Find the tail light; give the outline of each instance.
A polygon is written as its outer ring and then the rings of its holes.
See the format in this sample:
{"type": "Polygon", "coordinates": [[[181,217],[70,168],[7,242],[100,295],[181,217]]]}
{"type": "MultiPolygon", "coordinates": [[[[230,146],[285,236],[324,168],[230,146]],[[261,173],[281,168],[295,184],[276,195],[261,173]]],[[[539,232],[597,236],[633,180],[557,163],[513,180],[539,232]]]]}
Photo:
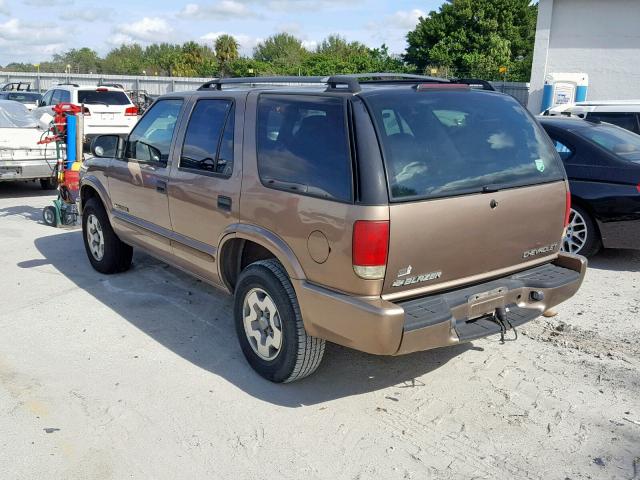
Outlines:
{"type": "Polygon", "coordinates": [[[636,187],[637,190],[640,194],[640,183],[638,183],[638,185],[636,187]]]}
{"type": "Polygon", "coordinates": [[[352,247],[352,258],[354,271],[360,277],[364,279],[383,279],[385,274],[388,254],[389,234],[389,221],[356,221],[354,225],[352,247]]]}
{"type": "Polygon", "coordinates": [[[565,219],[564,223],[565,229],[569,224],[571,209],[571,194],[569,190],[567,190],[566,197],[565,219]]]}
{"type": "Polygon", "coordinates": [[[139,112],[138,111],[138,107],[134,106],[130,106],[132,107],[127,107],[125,110],[125,116],[137,116],[139,112]]]}
{"type": "Polygon", "coordinates": [[[85,106],[83,106],[82,112],[85,117],[87,116],[91,116],[91,113],[89,109],[85,106]]]}

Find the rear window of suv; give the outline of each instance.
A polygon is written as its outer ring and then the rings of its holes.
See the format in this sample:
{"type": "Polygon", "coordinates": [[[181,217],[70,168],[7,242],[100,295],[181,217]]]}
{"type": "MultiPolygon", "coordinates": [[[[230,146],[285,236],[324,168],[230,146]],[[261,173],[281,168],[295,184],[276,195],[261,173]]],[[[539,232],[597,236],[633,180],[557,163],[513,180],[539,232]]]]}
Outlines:
{"type": "Polygon", "coordinates": [[[506,96],[474,91],[417,91],[411,88],[397,91],[377,91],[365,96],[376,123],[383,150],[392,200],[399,201],[433,198],[481,192],[487,189],[501,189],[560,180],[565,176],[556,153],[542,130],[516,100],[506,96]]]}
{"type": "Polygon", "coordinates": [[[117,91],[78,90],[78,103],[83,104],[121,105],[130,105],[131,103],[130,98],[123,92],[117,91]]]}

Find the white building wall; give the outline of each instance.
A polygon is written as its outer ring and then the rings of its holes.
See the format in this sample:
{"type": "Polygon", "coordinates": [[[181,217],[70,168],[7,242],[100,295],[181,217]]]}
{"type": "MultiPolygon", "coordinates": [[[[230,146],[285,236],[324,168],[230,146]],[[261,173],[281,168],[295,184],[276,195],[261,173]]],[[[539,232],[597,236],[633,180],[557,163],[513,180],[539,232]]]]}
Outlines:
{"type": "Polygon", "coordinates": [[[528,107],[533,112],[539,114],[545,75],[552,72],[585,73],[589,75],[588,100],[611,100],[640,99],[640,0],[540,0],[539,6],[537,30],[532,71],[531,88],[528,107]]]}

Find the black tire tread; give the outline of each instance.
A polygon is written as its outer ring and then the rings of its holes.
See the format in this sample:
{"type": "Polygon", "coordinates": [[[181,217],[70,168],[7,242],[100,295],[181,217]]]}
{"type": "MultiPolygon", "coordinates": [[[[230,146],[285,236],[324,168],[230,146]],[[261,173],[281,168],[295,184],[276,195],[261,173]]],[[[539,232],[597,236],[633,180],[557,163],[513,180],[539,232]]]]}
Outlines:
{"type": "Polygon", "coordinates": [[[128,270],[131,265],[133,250],[131,246],[122,242],[113,230],[105,209],[101,201],[94,197],[88,200],[83,209],[83,216],[82,220],[84,244],[90,262],[94,268],[101,273],[106,274],[120,273],[128,270]],[[93,258],[88,246],[86,236],[86,220],[91,210],[95,213],[101,225],[105,242],[105,255],[100,263],[93,258]]]}
{"type": "Polygon", "coordinates": [[[248,267],[260,266],[265,268],[272,272],[278,280],[284,289],[294,311],[296,322],[295,326],[296,330],[298,350],[296,353],[296,359],[294,367],[291,373],[282,383],[289,383],[304,378],[312,374],[319,366],[323,358],[326,341],[322,339],[308,335],[304,327],[300,309],[294,289],[288,276],[284,268],[279,261],[272,259],[256,261],[248,267]]]}

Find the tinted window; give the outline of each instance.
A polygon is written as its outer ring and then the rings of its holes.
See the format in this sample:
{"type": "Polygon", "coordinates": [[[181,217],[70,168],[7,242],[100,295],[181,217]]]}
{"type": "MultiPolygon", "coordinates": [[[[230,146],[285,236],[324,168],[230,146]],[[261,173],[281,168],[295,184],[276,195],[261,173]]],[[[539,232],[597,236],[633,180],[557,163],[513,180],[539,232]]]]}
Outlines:
{"type": "Polygon", "coordinates": [[[635,113],[609,113],[593,112],[587,114],[587,118],[590,119],[599,120],[603,122],[611,123],[628,130],[636,133],[640,133],[637,117],[635,113]]]}
{"type": "Polygon", "coordinates": [[[572,149],[560,141],[553,139],[556,150],[559,154],[562,160],[565,161],[569,159],[573,154],[574,153],[572,149]]]}
{"type": "Polygon", "coordinates": [[[579,133],[622,159],[640,163],[640,136],[618,127],[610,125],[601,124],[586,128],[582,128],[579,133]]]}
{"type": "Polygon", "coordinates": [[[44,103],[44,105],[51,105],[52,103],[52,101],[53,91],[48,91],[43,97],[42,99],[44,103]]]}
{"type": "Polygon", "coordinates": [[[157,101],[139,122],[130,135],[127,144],[126,158],[136,160],[158,162],[166,164],[169,156],[171,143],[177,120],[182,104],[182,100],[174,99],[157,101]]]}
{"type": "Polygon", "coordinates": [[[17,101],[23,103],[35,103],[42,95],[35,93],[11,92],[6,96],[10,100],[17,101]]]}
{"type": "Polygon", "coordinates": [[[53,95],[51,100],[51,104],[54,105],[61,103],[61,90],[56,89],[56,90],[53,91],[53,95]]]}
{"type": "Polygon", "coordinates": [[[351,164],[344,112],[344,101],[338,98],[324,97],[298,97],[292,98],[264,95],[260,99],[258,109],[258,166],[261,179],[266,186],[342,201],[350,201],[352,188],[351,164]]]}
{"type": "Polygon", "coordinates": [[[233,157],[232,102],[228,100],[199,100],[195,106],[188,124],[180,163],[180,167],[221,174],[229,176],[232,171],[233,157]],[[221,144],[221,137],[227,121],[230,127],[225,130],[225,138],[221,144]]]}
{"type": "Polygon", "coordinates": [[[125,93],[120,91],[96,90],[78,90],[78,103],[83,104],[121,105],[128,105],[132,103],[129,98],[125,93]]]}
{"type": "Polygon", "coordinates": [[[563,170],[545,134],[518,102],[511,97],[478,91],[417,91],[413,88],[394,91],[379,91],[368,94],[364,97],[369,104],[380,134],[387,170],[388,179],[392,197],[397,200],[424,198],[479,192],[485,187],[502,188],[521,186],[563,179],[563,170]]]}

